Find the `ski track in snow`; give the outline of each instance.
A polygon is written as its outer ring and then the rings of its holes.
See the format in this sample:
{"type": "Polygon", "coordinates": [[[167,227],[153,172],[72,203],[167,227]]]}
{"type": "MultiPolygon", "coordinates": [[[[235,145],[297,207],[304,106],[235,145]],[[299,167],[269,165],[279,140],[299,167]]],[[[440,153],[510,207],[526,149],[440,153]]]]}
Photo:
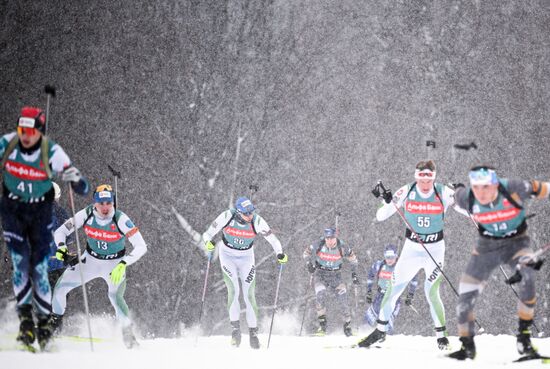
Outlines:
{"type": "MultiPolygon", "coordinates": [[[[512,363],[518,356],[515,347],[515,337],[507,335],[483,335],[476,337],[478,355],[474,361],[459,362],[444,357],[444,353],[437,349],[435,337],[407,336],[403,335],[391,336],[379,348],[363,349],[349,349],[336,346],[354,344],[360,337],[346,337],[342,335],[331,335],[324,337],[304,337],[277,335],[272,335],[269,349],[266,349],[268,334],[261,334],[260,338],[262,346],[261,350],[251,350],[248,345],[248,335],[243,334],[243,340],[240,348],[229,347],[230,336],[196,337],[192,335],[180,338],[170,339],[163,338],[140,340],[140,347],[129,351],[124,347],[120,335],[102,336],[105,340],[94,344],[95,352],[90,352],[89,341],[76,342],[62,338],[56,341],[56,352],[37,354],[14,351],[0,351],[1,368],[8,369],[62,368],[69,366],[81,369],[94,368],[170,369],[175,368],[204,369],[237,368],[241,369],[256,368],[268,369],[273,368],[354,368],[384,365],[393,368],[499,368],[510,365],[524,368],[549,367],[537,361],[522,363],[512,363]]],[[[550,339],[533,339],[542,353],[550,353],[550,339]]],[[[459,348],[458,337],[449,337],[454,350],[459,348]]],[[[2,344],[7,345],[6,335],[3,335],[2,344]]]]}

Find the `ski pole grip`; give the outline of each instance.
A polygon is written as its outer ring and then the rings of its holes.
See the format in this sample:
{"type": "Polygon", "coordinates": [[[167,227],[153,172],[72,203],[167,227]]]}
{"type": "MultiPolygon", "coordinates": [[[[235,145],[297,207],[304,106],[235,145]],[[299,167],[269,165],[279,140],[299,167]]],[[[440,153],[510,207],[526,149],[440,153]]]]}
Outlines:
{"type": "Polygon", "coordinates": [[[108,168],[115,177],[121,178],[121,172],[119,171],[117,171],[108,164],[108,168]]]}
{"type": "Polygon", "coordinates": [[[45,85],[44,89],[45,93],[51,95],[53,97],[55,97],[56,93],[56,90],[54,86],[49,85],[45,85]]]}

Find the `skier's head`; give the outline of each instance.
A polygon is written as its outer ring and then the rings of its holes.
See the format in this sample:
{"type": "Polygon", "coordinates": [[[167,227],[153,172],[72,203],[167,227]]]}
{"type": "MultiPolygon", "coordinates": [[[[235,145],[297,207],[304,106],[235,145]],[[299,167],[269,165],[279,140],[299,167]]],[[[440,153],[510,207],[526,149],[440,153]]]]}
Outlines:
{"type": "Polygon", "coordinates": [[[237,220],[241,220],[245,222],[251,222],[253,218],[253,214],[256,209],[255,207],[249,199],[245,197],[239,197],[236,201],[235,205],[237,220]]]}
{"type": "Polygon", "coordinates": [[[57,183],[53,182],[52,181],[52,185],[54,189],[54,199],[55,201],[59,201],[61,196],[61,191],[60,187],[57,183]]]}
{"type": "Polygon", "coordinates": [[[474,195],[477,201],[483,205],[486,205],[493,201],[497,198],[499,182],[498,177],[494,168],[489,166],[484,165],[482,166],[477,166],[470,169],[469,176],[470,184],[474,195]]]}
{"type": "Polygon", "coordinates": [[[325,244],[329,247],[333,247],[336,245],[337,241],[337,232],[335,228],[330,227],[324,229],[324,234],[325,244]]]}
{"type": "Polygon", "coordinates": [[[384,258],[386,262],[386,264],[393,265],[396,261],[398,256],[397,253],[397,248],[394,244],[389,244],[385,246],[384,251],[384,258]]]}
{"type": "Polygon", "coordinates": [[[429,160],[425,161],[421,161],[416,164],[415,171],[415,179],[418,187],[421,192],[427,193],[433,188],[433,184],[436,176],[436,168],[435,164],[433,160],[429,160]]]}
{"type": "Polygon", "coordinates": [[[107,184],[103,184],[96,187],[93,195],[94,203],[94,207],[98,213],[102,216],[107,217],[114,209],[115,195],[111,186],[107,184]]]}
{"type": "Polygon", "coordinates": [[[23,107],[18,121],[17,132],[21,143],[24,148],[28,148],[34,146],[40,139],[45,130],[45,123],[46,119],[45,115],[41,109],[34,107],[23,107]]]}

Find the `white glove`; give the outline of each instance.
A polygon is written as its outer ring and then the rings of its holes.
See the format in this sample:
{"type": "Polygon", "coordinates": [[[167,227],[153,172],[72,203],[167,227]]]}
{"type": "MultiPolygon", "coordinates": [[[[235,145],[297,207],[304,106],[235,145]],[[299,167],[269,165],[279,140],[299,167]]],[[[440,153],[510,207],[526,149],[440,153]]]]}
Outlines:
{"type": "Polygon", "coordinates": [[[63,171],[62,176],[62,180],[66,182],[79,182],[82,177],[81,173],[80,172],[76,167],[72,166],[63,171]]]}

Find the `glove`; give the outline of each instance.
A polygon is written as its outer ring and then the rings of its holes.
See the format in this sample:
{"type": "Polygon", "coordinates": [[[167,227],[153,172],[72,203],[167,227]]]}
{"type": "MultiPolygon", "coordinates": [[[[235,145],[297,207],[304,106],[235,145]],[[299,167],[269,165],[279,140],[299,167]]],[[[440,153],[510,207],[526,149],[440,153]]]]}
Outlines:
{"type": "Polygon", "coordinates": [[[124,261],[120,261],[113,269],[110,274],[111,282],[112,280],[113,284],[118,285],[122,280],[125,274],[126,266],[126,262],[124,261]]]}
{"type": "Polygon", "coordinates": [[[214,245],[211,241],[207,241],[205,244],[205,248],[207,252],[213,252],[215,249],[215,243],[214,245]]]}
{"type": "Polygon", "coordinates": [[[372,304],[373,300],[373,295],[372,290],[368,289],[370,290],[367,290],[366,298],[366,302],[369,304],[372,304]]]}
{"type": "Polygon", "coordinates": [[[355,285],[359,285],[359,280],[355,272],[352,272],[351,275],[352,283],[355,285]]]}
{"type": "Polygon", "coordinates": [[[309,272],[310,273],[314,273],[316,269],[316,266],[311,262],[307,262],[306,266],[309,272]]]}
{"type": "Polygon", "coordinates": [[[405,300],[405,304],[408,306],[411,306],[412,304],[412,302],[414,295],[415,294],[409,293],[406,298],[405,300]]]}
{"type": "Polygon", "coordinates": [[[392,201],[393,196],[391,190],[385,190],[381,195],[384,200],[387,204],[390,204],[392,201]]]}
{"type": "Polygon", "coordinates": [[[57,260],[64,261],[67,256],[68,252],[68,249],[66,245],[60,244],[57,249],[55,256],[57,260]]]}
{"type": "Polygon", "coordinates": [[[277,255],[277,260],[279,264],[286,264],[288,260],[288,256],[286,254],[282,253],[278,254],[277,255]]]}
{"type": "Polygon", "coordinates": [[[65,169],[62,174],[62,180],[66,182],[73,182],[77,183],[81,180],[82,176],[80,172],[76,167],[72,166],[65,169]]]}

